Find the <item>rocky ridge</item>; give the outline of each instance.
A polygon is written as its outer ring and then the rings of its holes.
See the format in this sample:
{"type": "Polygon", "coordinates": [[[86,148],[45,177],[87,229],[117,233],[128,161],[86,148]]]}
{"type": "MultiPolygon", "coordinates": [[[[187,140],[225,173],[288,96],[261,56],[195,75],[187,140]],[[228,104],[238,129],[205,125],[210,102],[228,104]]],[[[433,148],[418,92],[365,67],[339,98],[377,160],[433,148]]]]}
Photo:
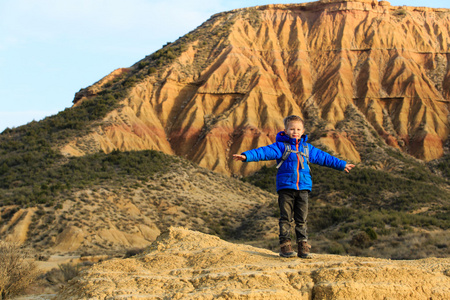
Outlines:
{"type": "Polygon", "coordinates": [[[103,121],[93,126],[90,134],[72,140],[61,147],[63,154],[79,156],[99,151],[155,149],[187,158],[206,168],[225,174],[248,175],[267,163],[241,165],[231,160],[231,154],[273,142],[277,132],[283,129],[282,118],[289,114],[297,114],[305,117],[308,132],[315,136],[314,144],[323,146],[347,160],[356,162],[373,160],[365,151],[365,144],[379,141],[426,161],[441,157],[449,134],[450,68],[450,10],[421,7],[395,7],[384,1],[357,0],[353,1],[332,0],[299,4],[269,5],[235,10],[214,15],[198,28],[127,69],[120,69],[77,94],[74,101],[76,106],[104,91],[126,83],[131,86],[121,107],[110,112],[103,121]],[[358,126],[351,117],[356,114],[363,118],[358,126]]]}
{"type": "Polygon", "coordinates": [[[450,295],[450,260],[431,258],[414,261],[395,261],[380,259],[331,255],[316,255],[310,260],[280,258],[277,253],[268,250],[226,242],[217,237],[181,228],[172,228],[168,232],[160,236],[144,255],[126,259],[114,259],[95,265],[75,279],[58,294],[56,299],[108,299],[112,298],[179,299],[283,299],[291,298],[304,299],[448,299],[450,295]]]}

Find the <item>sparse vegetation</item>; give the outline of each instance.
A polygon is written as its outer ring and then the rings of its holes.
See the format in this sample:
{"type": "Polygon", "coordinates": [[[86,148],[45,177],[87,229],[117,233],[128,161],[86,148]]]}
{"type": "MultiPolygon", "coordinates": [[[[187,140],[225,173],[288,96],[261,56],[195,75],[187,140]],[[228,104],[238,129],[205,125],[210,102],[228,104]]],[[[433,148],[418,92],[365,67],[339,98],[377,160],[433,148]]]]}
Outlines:
{"type": "MultiPolygon", "coordinates": [[[[54,214],[46,213],[47,208],[62,209],[62,201],[69,200],[76,203],[69,211],[61,214],[72,227],[89,228],[90,224],[83,221],[92,217],[92,211],[83,209],[83,205],[95,206],[101,194],[116,193],[118,198],[134,198],[145,190],[160,194],[160,199],[152,199],[152,207],[160,207],[163,202],[179,207],[183,217],[177,218],[168,215],[158,220],[164,226],[190,223],[193,229],[217,235],[225,239],[236,239],[258,240],[266,228],[250,224],[260,218],[278,218],[279,212],[275,202],[249,210],[247,224],[235,227],[243,220],[226,213],[213,214],[192,205],[182,197],[169,198],[164,191],[178,188],[175,177],[163,175],[173,169],[180,169],[174,165],[192,164],[181,159],[154,151],[98,153],[78,158],[65,158],[53,149],[51,141],[59,140],[45,124],[34,123],[27,127],[2,133],[0,164],[0,207],[15,203],[18,207],[39,206],[30,229],[46,232],[34,237],[32,242],[51,245],[53,236],[62,231],[54,214]],[[90,189],[89,193],[85,191],[76,196],[76,191],[90,189]]],[[[405,257],[399,252],[383,250],[373,254],[371,248],[378,249],[378,245],[383,245],[414,234],[413,227],[425,230],[447,230],[450,223],[449,213],[450,207],[445,200],[450,198],[447,191],[438,187],[446,183],[445,179],[431,173],[425,165],[396,151],[386,151],[385,164],[394,165],[401,161],[402,167],[389,172],[365,167],[358,167],[348,174],[322,167],[313,166],[314,189],[311,195],[309,223],[311,238],[318,241],[314,251],[361,255],[405,257]],[[369,238],[367,246],[354,237],[365,233],[369,238]],[[420,211],[425,205],[428,209],[420,211]]],[[[263,167],[260,171],[243,180],[275,194],[275,168],[263,167]]],[[[442,256],[447,246],[430,237],[424,250],[416,254],[442,256]]],[[[136,228],[127,223],[126,216],[109,215],[108,218],[118,223],[117,227],[130,233],[136,228]]],[[[8,222],[17,210],[3,210],[1,221],[8,222]]],[[[436,167],[443,173],[448,171],[444,160],[436,167]]],[[[149,212],[145,212],[148,217],[153,215],[149,212]]],[[[164,209],[159,214],[166,215],[164,209]]],[[[261,241],[265,246],[269,241],[261,241]]],[[[272,247],[276,242],[269,242],[272,247]]]]}
{"type": "Polygon", "coordinates": [[[72,279],[79,275],[80,270],[80,266],[69,263],[62,263],[64,264],[59,264],[58,266],[64,279],[64,282],[67,282],[72,279]]]}
{"type": "Polygon", "coordinates": [[[259,12],[256,8],[251,8],[246,11],[247,15],[247,19],[250,25],[256,30],[261,26],[261,18],[259,12]]]}
{"type": "Polygon", "coordinates": [[[405,9],[400,8],[396,10],[392,13],[392,14],[397,17],[401,19],[402,19],[407,16],[408,13],[407,12],[405,9]]]}
{"type": "Polygon", "coordinates": [[[77,158],[70,158],[63,164],[57,164],[56,161],[41,153],[37,152],[35,157],[27,156],[29,164],[21,162],[17,165],[18,161],[13,159],[9,160],[7,156],[1,158],[5,164],[11,165],[11,169],[0,176],[2,180],[0,186],[3,191],[0,196],[0,205],[15,204],[25,205],[46,204],[59,206],[55,201],[60,193],[75,188],[81,188],[108,181],[118,183],[123,177],[131,176],[147,178],[156,172],[161,171],[177,159],[157,151],[123,152],[115,151],[110,154],[99,153],[77,158]]]}
{"type": "Polygon", "coordinates": [[[17,244],[0,241],[0,299],[7,299],[21,294],[32,283],[36,280],[38,273],[37,266],[33,261],[27,260],[29,257],[28,252],[16,245],[17,244]]]}
{"type": "Polygon", "coordinates": [[[450,181],[450,155],[448,154],[442,158],[439,162],[437,166],[438,169],[442,172],[444,177],[449,181],[450,181]]]}

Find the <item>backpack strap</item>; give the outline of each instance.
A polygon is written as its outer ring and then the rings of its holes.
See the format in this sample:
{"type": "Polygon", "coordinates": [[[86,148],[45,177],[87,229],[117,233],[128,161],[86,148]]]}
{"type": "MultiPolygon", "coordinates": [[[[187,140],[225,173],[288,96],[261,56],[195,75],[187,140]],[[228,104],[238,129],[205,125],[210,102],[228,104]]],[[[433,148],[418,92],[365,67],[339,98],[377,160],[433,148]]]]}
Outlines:
{"type": "Polygon", "coordinates": [[[306,159],[308,164],[309,164],[309,149],[306,143],[305,142],[303,146],[304,150],[302,154],[306,159]]]}
{"type": "Polygon", "coordinates": [[[289,143],[285,142],[283,142],[285,147],[285,149],[281,159],[279,163],[276,167],[277,169],[281,167],[281,166],[284,162],[289,156],[292,153],[298,153],[298,151],[294,150],[292,150],[289,143]]]}
{"type": "Polygon", "coordinates": [[[303,155],[305,158],[309,166],[310,171],[309,169],[309,171],[312,178],[312,171],[309,160],[309,149],[306,143],[304,143],[303,148],[304,148],[304,152],[303,155]]]}
{"type": "MultiPolygon", "coordinates": [[[[289,143],[285,142],[283,142],[285,146],[285,150],[279,163],[276,167],[278,170],[284,162],[289,156],[292,153],[300,154],[301,156],[306,158],[307,163],[309,164],[309,150],[307,145],[305,143],[303,146],[304,152],[293,150],[292,149],[289,143]]],[[[300,158],[301,169],[304,169],[303,159],[302,161],[300,158]]]]}

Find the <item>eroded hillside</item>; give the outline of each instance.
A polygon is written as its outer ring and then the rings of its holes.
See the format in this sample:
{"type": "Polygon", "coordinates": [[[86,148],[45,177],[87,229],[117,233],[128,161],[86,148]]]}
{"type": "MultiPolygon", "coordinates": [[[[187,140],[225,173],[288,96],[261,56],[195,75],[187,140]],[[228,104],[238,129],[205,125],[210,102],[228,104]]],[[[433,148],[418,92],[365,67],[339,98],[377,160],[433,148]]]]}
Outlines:
{"type": "Polygon", "coordinates": [[[338,253],[395,258],[419,258],[431,256],[448,256],[449,168],[448,109],[448,38],[449,10],[443,9],[392,7],[383,1],[323,1],[305,4],[275,5],[237,10],[216,15],[195,30],[129,68],[117,70],[93,85],[77,93],[74,106],[46,119],[3,132],[0,136],[0,236],[43,251],[82,252],[120,251],[147,245],[168,226],[175,225],[253,243],[271,249],[278,247],[276,235],[277,210],[275,196],[246,185],[246,191],[241,190],[240,182],[207,170],[236,175],[253,173],[251,182],[270,191],[274,180],[273,171],[254,173],[262,164],[236,164],[229,160],[230,154],[272,142],[284,115],[294,113],[305,117],[311,141],[325,150],[360,163],[350,174],[314,171],[314,187],[311,197],[310,228],[316,242],[316,252],[338,253]],[[186,161],[154,151],[142,150],[151,148],[185,157],[207,168],[185,167],[186,161]],[[444,157],[427,164],[406,154],[410,153],[427,160],[440,155],[444,151],[444,157]]]}
{"type": "MultiPolygon", "coordinates": [[[[253,186],[194,165],[182,159],[173,158],[153,152],[125,153],[115,153],[97,157],[88,157],[84,160],[67,163],[63,170],[51,170],[52,173],[66,173],[66,179],[72,182],[72,187],[43,197],[54,199],[45,205],[36,203],[30,207],[16,204],[8,205],[3,204],[0,208],[0,235],[2,240],[32,247],[40,253],[110,254],[123,253],[128,250],[147,247],[164,231],[171,226],[183,226],[206,233],[216,234],[223,237],[235,235],[249,216],[260,210],[275,209],[276,196],[253,186]],[[137,165],[143,165],[141,171],[137,165]],[[75,169],[82,171],[70,172],[75,169]]],[[[265,231],[260,237],[264,240],[276,237],[276,218],[267,214],[254,222],[259,231],[265,231]]],[[[64,185],[64,175],[60,176],[58,185],[64,185]]]]}
{"type": "Polygon", "coordinates": [[[433,9],[422,7],[393,7],[386,1],[359,0],[351,1],[332,0],[300,4],[272,5],[241,9],[217,14],[196,29],[127,69],[119,69],[92,86],[82,90],[76,96],[74,102],[78,106],[100,94],[127,88],[127,94],[118,107],[91,128],[91,132],[62,145],[63,154],[79,156],[99,151],[155,149],[187,158],[206,168],[225,174],[247,175],[259,169],[263,164],[241,164],[231,161],[231,154],[273,142],[277,132],[283,129],[282,118],[289,114],[298,114],[306,119],[308,132],[315,137],[314,142],[353,162],[372,162],[377,160],[366,151],[367,144],[381,142],[426,161],[441,157],[449,134],[450,72],[449,54],[450,11],[446,9],[433,9]],[[356,122],[354,116],[363,117],[356,122]]]}

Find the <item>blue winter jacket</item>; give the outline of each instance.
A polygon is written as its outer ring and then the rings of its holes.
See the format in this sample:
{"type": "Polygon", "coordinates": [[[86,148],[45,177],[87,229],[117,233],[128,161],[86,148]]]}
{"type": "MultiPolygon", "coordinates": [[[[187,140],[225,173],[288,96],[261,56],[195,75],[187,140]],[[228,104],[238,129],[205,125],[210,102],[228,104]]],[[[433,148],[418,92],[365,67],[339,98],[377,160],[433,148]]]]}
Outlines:
{"type": "MultiPolygon", "coordinates": [[[[308,137],[304,134],[299,140],[289,138],[284,131],[277,133],[276,142],[270,145],[243,152],[242,155],[246,156],[246,162],[269,160],[275,160],[279,163],[285,150],[285,142],[290,144],[291,149],[304,152],[303,145],[307,145],[309,152],[309,162],[339,170],[344,170],[346,165],[346,161],[341,160],[317,148],[306,142],[308,137]]],[[[297,153],[291,153],[278,170],[276,181],[277,191],[284,189],[305,190],[311,191],[312,187],[312,180],[309,166],[305,158],[297,153]],[[299,159],[303,159],[303,164],[304,168],[302,169],[299,159]]]]}

